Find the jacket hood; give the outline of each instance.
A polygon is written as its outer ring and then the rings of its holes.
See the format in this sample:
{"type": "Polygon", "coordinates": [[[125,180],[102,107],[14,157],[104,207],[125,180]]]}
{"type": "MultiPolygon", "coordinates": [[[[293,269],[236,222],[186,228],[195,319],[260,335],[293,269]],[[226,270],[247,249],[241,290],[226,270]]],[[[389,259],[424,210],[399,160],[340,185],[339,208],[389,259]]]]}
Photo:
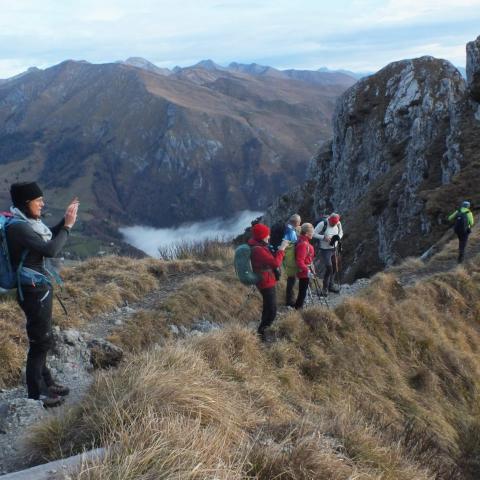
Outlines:
{"type": "Polygon", "coordinates": [[[251,246],[267,246],[267,244],[265,242],[256,240],[252,238],[248,240],[247,244],[251,246]]]}
{"type": "Polygon", "coordinates": [[[299,241],[303,241],[309,243],[310,243],[310,239],[305,235],[301,234],[299,237],[299,241]]]}

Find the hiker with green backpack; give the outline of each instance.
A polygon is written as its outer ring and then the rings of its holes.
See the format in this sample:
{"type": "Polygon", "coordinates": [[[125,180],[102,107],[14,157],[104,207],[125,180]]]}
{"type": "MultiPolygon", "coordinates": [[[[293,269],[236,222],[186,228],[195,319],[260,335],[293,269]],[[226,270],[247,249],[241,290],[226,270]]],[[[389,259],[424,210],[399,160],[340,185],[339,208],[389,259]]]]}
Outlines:
{"type": "Polygon", "coordinates": [[[474,223],[474,218],[470,209],[471,205],[469,201],[463,201],[459,209],[455,210],[448,218],[449,222],[453,223],[453,227],[454,231],[457,235],[459,242],[459,248],[458,263],[462,263],[465,256],[465,251],[470,233],[474,223]]]}
{"type": "Polygon", "coordinates": [[[274,254],[269,247],[270,231],[269,227],[261,223],[257,223],[251,228],[252,238],[247,242],[250,249],[250,255],[251,267],[257,278],[256,286],[262,295],[263,303],[261,322],[258,328],[258,334],[262,342],[266,341],[265,330],[272,324],[276,316],[277,309],[275,288],[277,281],[274,270],[279,268],[284,257],[284,251],[288,244],[288,241],[283,240],[274,254]]]}
{"type": "Polygon", "coordinates": [[[26,377],[28,398],[42,401],[45,408],[54,407],[63,403],[63,397],[69,393],[69,389],[55,382],[46,364],[48,353],[52,346],[52,297],[53,293],[52,274],[47,268],[45,259],[55,257],[64,246],[75,223],[79,204],[78,199],[74,199],[69,205],[61,222],[51,229],[41,221],[41,215],[44,204],[42,191],[35,182],[14,183],[10,190],[13,206],[9,217],[2,216],[1,268],[2,286],[9,288],[17,288],[17,300],[26,317],[26,328],[29,341],[26,369],[26,377]],[[3,281],[10,275],[10,284],[3,281]]]}
{"type": "Polygon", "coordinates": [[[296,283],[295,252],[295,246],[298,240],[300,231],[301,219],[300,215],[296,214],[293,214],[284,228],[284,231],[282,240],[286,240],[289,242],[285,251],[285,255],[283,263],[283,269],[287,277],[286,286],[286,305],[292,307],[295,305],[294,296],[294,288],[296,283]]]}

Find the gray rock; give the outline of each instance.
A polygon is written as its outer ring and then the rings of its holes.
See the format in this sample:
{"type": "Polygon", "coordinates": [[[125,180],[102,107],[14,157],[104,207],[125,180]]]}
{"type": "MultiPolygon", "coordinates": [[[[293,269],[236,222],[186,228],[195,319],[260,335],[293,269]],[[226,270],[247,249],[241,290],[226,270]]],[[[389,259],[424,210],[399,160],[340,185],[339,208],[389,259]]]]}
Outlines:
{"type": "Polygon", "coordinates": [[[172,324],[170,325],[169,326],[169,327],[172,333],[177,336],[180,334],[180,330],[179,329],[176,325],[172,324]]]}
{"type": "Polygon", "coordinates": [[[193,324],[192,329],[192,331],[196,331],[205,334],[203,333],[208,333],[214,330],[216,330],[220,329],[220,326],[206,319],[201,319],[193,324]]]}
{"type": "Polygon", "coordinates": [[[67,344],[73,346],[80,342],[81,340],[81,334],[77,330],[69,329],[62,332],[63,341],[67,344]]]}
{"type": "Polygon", "coordinates": [[[480,35],[476,40],[468,43],[466,48],[467,52],[467,61],[466,65],[467,77],[467,81],[471,96],[475,101],[480,102],[480,35]]]}
{"type": "Polygon", "coordinates": [[[94,368],[105,368],[116,367],[122,359],[124,355],[123,350],[119,347],[104,339],[93,339],[88,342],[88,346],[90,349],[90,360],[94,368]]]}

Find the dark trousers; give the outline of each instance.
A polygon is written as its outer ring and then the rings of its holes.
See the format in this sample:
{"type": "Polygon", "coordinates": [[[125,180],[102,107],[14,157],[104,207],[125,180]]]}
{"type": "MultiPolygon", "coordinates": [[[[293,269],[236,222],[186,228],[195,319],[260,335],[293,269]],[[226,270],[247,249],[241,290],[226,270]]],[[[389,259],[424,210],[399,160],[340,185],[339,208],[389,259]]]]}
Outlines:
{"type": "Polygon", "coordinates": [[[292,277],[287,277],[286,294],[286,305],[289,306],[294,306],[295,301],[294,298],[294,289],[296,282],[296,277],[294,276],[292,277]]]}
{"type": "Polygon", "coordinates": [[[467,245],[468,239],[469,234],[468,233],[464,235],[458,235],[459,243],[459,250],[458,263],[462,263],[464,259],[465,255],[465,250],[467,245]]]}
{"type": "Polygon", "coordinates": [[[276,291],[275,287],[270,287],[272,288],[259,289],[263,299],[262,319],[258,329],[259,334],[263,334],[266,328],[268,328],[273,322],[276,316],[277,309],[276,298],[276,291]]]}
{"type": "Polygon", "coordinates": [[[304,303],[307,293],[309,285],[309,278],[302,278],[300,279],[299,280],[299,290],[295,306],[296,309],[300,309],[303,307],[304,303]]]}
{"type": "Polygon", "coordinates": [[[53,292],[51,288],[45,287],[35,288],[26,286],[22,288],[24,298],[23,302],[18,299],[19,304],[26,316],[27,321],[26,328],[29,341],[29,349],[27,357],[26,372],[26,378],[28,394],[28,398],[39,399],[41,393],[44,388],[53,385],[54,381],[49,370],[46,365],[46,361],[48,352],[52,346],[52,330],[51,326],[52,310],[52,298],[53,292]]]}
{"type": "Polygon", "coordinates": [[[323,289],[326,290],[333,284],[334,276],[337,272],[336,265],[335,249],[320,249],[320,253],[325,267],[325,271],[323,281],[323,289]]]}

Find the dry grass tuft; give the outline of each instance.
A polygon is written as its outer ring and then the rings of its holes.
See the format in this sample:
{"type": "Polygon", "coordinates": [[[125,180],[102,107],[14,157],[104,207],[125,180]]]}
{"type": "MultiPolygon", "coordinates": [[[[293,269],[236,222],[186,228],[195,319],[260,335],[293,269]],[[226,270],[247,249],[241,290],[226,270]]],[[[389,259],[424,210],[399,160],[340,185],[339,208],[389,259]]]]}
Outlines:
{"type": "Polygon", "coordinates": [[[245,301],[249,290],[231,277],[224,279],[207,275],[201,275],[187,280],[178,291],[164,302],[163,307],[179,324],[189,325],[196,321],[204,319],[218,323],[224,323],[236,318],[241,319],[242,323],[257,319],[261,300],[260,296],[257,292],[246,304],[245,301]]]}
{"type": "Polygon", "coordinates": [[[141,310],[136,312],[126,323],[116,330],[109,336],[108,340],[125,350],[138,353],[143,351],[148,347],[154,344],[159,344],[171,337],[171,331],[169,327],[170,322],[167,316],[157,310],[141,310]]]}
{"type": "Polygon", "coordinates": [[[65,281],[65,287],[62,293],[63,299],[71,315],[67,320],[57,309],[57,321],[62,325],[78,325],[89,321],[93,316],[110,311],[126,302],[134,302],[157,287],[163,282],[168,281],[169,276],[199,272],[205,270],[218,270],[222,264],[218,262],[205,262],[194,260],[163,261],[149,258],[140,260],[126,257],[110,256],[99,258],[92,258],[73,268],[65,269],[62,275],[65,281]]]}
{"type": "Polygon", "coordinates": [[[25,350],[26,338],[23,313],[18,306],[15,300],[7,297],[0,300],[0,328],[1,332],[0,341],[0,388],[2,388],[15,385],[19,381],[21,370],[25,357],[25,350]]]}
{"type": "Polygon", "coordinates": [[[201,242],[185,242],[169,247],[159,249],[159,258],[166,261],[177,260],[217,261],[233,263],[234,250],[231,243],[217,239],[209,240],[208,239],[201,242]]]}

